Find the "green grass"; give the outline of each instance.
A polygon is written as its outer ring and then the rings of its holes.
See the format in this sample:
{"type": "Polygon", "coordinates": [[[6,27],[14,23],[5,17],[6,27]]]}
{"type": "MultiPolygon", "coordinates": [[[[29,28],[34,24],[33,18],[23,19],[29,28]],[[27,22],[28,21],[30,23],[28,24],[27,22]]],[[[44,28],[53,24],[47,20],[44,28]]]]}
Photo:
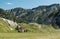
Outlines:
{"type": "Polygon", "coordinates": [[[44,33],[0,33],[0,39],[60,39],[60,33],[48,33],[50,34],[44,33]]]}
{"type": "Polygon", "coordinates": [[[9,26],[9,25],[0,18],[0,32],[9,32],[10,31],[9,26]]]}
{"type": "Polygon", "coordinates": [[[1,33],[5,32],[3,33],[10,32],[18,32],[15,30],[11,30],[11,28],[10,30],[11,26],[10,27],[8,23],[4,21],[0,18],[0,31],[1,33]]]}
{"type": "MultiPolygon", "coordinates": [[[[48,32],[49,33],[54,32],[54,30],[51,25],[38,24],[37,23],[29,24],[23,23],[19,23],[18,25],[23,27],[25,29],[23,30],[28,30],[28,32],[38,32],[43,33],[44,31],[44,33],[48,32]],[[41,28],[38,27],[41,26],[41,28]]],[[[17,29],[16,31],[16,26],[15,26],[11,28],[15,30],[12,30],[10,29],[11,27],[8,23],[4,21],[0,18],[0,32],[2,33],[3,32],[7,33],[10,32],[8,33],[14,32],[14,33],[19,31],[17,29]]]]}
{"type": "Polygon", "coordinates": [[[20,23],[19,25],[23,27],[23,28],[28,30],[32,32],[36,32],[45,33],[49,32],[47,33],[55,32],[55,30],[51,25],[39,24],[35,25],[37,24],[32,24],[20,23]],[[41,28],[38,27],[41,26],[41,28]]]}

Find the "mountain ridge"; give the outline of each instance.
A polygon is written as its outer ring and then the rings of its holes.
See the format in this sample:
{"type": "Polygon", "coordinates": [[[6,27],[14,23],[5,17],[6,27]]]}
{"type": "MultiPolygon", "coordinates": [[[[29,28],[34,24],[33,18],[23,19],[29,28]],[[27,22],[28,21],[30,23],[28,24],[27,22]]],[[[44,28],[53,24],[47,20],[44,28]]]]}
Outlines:
{"type": "Polygon", "coordinates": [[[21,22],[27,23],[31,23],[35,22],[41,24],[47,24],[56,25],[60,26],[58,21],[55,19],[58,19],[60,21],[59,19],[60,17],[57,17],[60,15],[58,15],[60,12],[60,4],[51,4],[53,5],[45,6],[39,6],[35,8],[29,9],[28,9],[18,8],[20,7],[8,10],[6,10],[0,9],[0,17],[1,17],[12,20],[18,23],[23,23],[21,22]],[[53,19],[53,23],[52,21],[53,19]],[[57,15],[56,16],[56,14],[57,14],[57,15]],[[58,23],[58,24],[57,25],[57,23],[58,23]]]}

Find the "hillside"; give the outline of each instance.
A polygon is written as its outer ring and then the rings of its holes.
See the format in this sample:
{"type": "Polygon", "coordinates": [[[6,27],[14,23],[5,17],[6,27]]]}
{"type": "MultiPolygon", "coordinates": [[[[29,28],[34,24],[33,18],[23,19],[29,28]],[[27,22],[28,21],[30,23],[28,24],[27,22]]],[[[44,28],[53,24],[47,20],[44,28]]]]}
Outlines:
{"type": "Polygon", "coordinates": [[[50,25],[41,24],[35,23],[30,23],[28,24],[24,23],[20,23],[18,24],[24,28],[24,30],[28,30],[25,32],[33,32],[37,33],[35,32],[44,33],[52,33],[56,32],[54,28],[50,25]]]}
{"type": "MultiPolygon", "coordinates": [[[[15,28],[13,28],[17,26],[15,24],[14,27],[11,23],[10,25],[7,21],[9,20],[5,19],[7,20],[5,22],[3,19],[5,18],[0,18],[0,32],[16,32],[15,28]],[[12,26],[11,26],[11,25],[12,25],[12,26]]],[[[9,22],[11,22],[11,21],[10,19],[9,22]]],[[[13,24],[14,24],[14,23],[13,22],[13,24]]]]}
{"type": "Polygon", "coordinates": [[[19,23],[32,23],[36,22],[34,23],[45,24],[51,24],[55,29],[56,27],[55,26],[56,24],[59,28],[60,26],[60,18],[59,20],[60,16],[60,4],[53,4],[51,5],[47,6],[49,5],[43,6],[39,6],[35,8],[29,9],[24,9],[20,7],[15,8],[7,10],[1,9],[0,7],[0,17],[2,17],[13,21],[19,23]]]}
{"type": "Polygon", "coordinates": [[[37,32],[44,33],[48,33],[55,32],[55,29],[50,25],[41,24],[35,23],[28,23],[30,24],[24,23],[18,23],[18,24],[10,20],[2,18],[0,18],[0,33],[3,32],[7,33],[8,32],[18,32],[18,30],[16,29],[18,25],[20,25],[18,26],[25,28],[23,29],[27,31],[24,32],[37,32]]]}

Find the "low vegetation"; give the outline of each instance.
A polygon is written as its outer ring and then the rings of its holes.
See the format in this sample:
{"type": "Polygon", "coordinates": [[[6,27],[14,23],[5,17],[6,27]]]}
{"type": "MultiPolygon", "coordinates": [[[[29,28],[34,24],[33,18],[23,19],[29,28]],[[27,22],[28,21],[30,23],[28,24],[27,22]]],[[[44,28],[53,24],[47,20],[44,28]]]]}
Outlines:
{"type": "Polygon", "coordinates": [[[24,32],[36,32],[45,33],[49,32],[47,33],[54,32],[55,32],[55,29],[50,25],[43,24],[33,23],[27,23],[29,24],[25,23],[17,23],[19,24],[15,26],[11,26],[8,24],[9,23],[5,21],[0,18],[0,32],[15,32],[15,33],[19,31],[17,30],[21,30],[21,28],[18,29],[19,26],[22,27],[22,30],[24,30],[24,32]]]}
{"type": "Polygon", "coordinates": [[[60,39],[60,32],[55,32],[57,33],[48,33],[50,34],[46,33],[0,33],[0,39],[60,39]]]}
{"type": "Polygon", "coordinates": [[[8,23],[9,22],[4,21],[1,17],[0,20],[0,33],[4,32],[2,33],[12,32],[16,32],[16,29],[15,31],[13,26],[12,28],[8,23]]]}

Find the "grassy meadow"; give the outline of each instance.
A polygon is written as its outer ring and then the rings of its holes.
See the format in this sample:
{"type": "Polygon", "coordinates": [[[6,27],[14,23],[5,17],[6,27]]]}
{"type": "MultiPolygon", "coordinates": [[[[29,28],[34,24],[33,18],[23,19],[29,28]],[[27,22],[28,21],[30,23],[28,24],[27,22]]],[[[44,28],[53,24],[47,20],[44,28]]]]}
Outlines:
{"type": "Polygon", "coordinates": [[[54,33],[0,33],[0,39],[60,39],[60,33],[58,32],[54,33]]]}

